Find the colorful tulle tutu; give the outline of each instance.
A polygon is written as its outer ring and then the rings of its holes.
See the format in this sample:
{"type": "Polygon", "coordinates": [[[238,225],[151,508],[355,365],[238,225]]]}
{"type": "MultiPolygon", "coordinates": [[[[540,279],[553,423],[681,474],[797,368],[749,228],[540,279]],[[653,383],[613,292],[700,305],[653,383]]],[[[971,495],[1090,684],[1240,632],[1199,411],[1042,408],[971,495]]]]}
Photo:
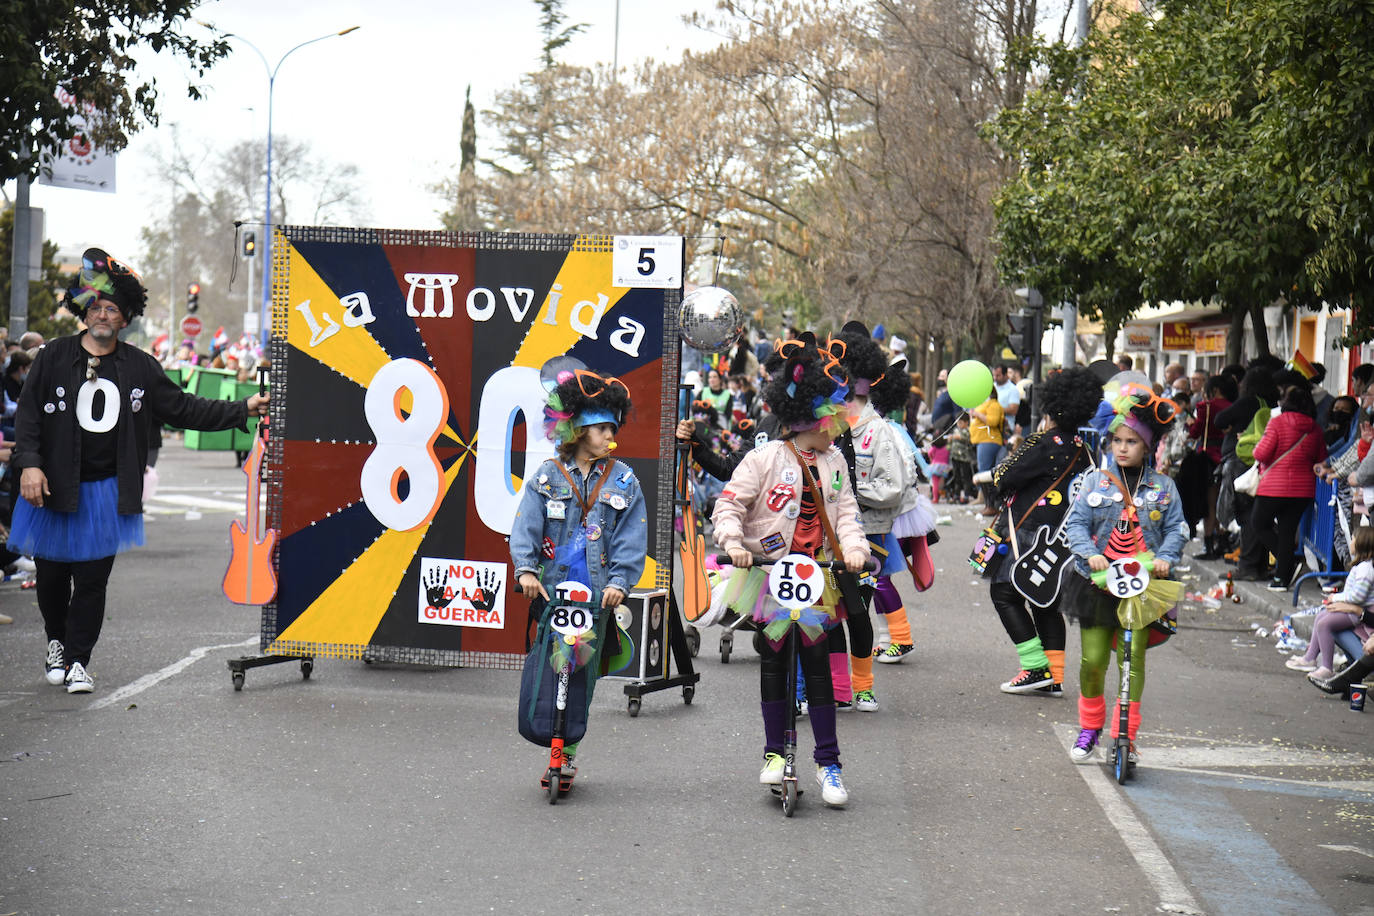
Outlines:
{"type": "Polygon", "coordinates": [[[790,626],[797,625],[804,645],[812,645],[826,638],[827,632],[845,618],[844,607],[831,570],[826,570],[824,591],[818,604],[798,611],[792,611],[778,604],[768,590],[768,571],[756,566],[745,569],[735,569],[724,584],[724,603],[728,609],[741,617],[752,619],[765,638],[776,648],[781,647],[790,626]]]}
{"type": "Polygon", "coordinates": [[[130,548],[144,545],[143,514],[124,515],[117,512],[118,482],[114,476],[102,480],[81,483],[76,512],[61,512],[33,506],[22,498],[16,501],[8,545],[11,550],[26,556],[61,562],[82,562],[112,556],[130,548]]]}

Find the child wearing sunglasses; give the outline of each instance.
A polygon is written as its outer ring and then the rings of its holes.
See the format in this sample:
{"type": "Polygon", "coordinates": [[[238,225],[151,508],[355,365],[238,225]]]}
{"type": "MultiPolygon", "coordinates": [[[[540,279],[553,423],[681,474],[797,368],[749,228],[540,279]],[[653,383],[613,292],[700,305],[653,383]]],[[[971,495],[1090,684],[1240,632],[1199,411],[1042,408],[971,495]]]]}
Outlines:
{"type": "MultiPolygon", "coordinates": [[[[1075,573],[1069,575],[1061,595],[1060,610],[1081,624],[1080,697],[1078,707],[1080,734],[1069,755],[1076,764],[1091,761],[1107,717],[1104,693],[1107,666],[1121,627],[1119,612],[1123,602],[1091,581],[1091,573],[1107,570],[1111,561],[1141,554],[1140,545],[1154,554],[1149,576],[1167,580],[1186,543],[1182,503],[1173,480],[1148,466],[1153,447],[1173,419],[1173,405],[1150,392],[1127,390],[1115,395],[1098,414],[1106,421],[1108,460],[1104,468],[1085,473],[1065,521],[1064,533],[1076,557],[1075,573]]],[[[1149,627],[1144,626],[1132,632],[1128,720],[1131,764],[1137,761],[1135,741],[1140,723],[1149,627]]],[[[1114,731],[1119,727],[1119,706],[1110,716],[1114,731]]]]}
{"type": "Polygon", "coordinates": [[[841,558],[852,573],[862,569],[869,555],[844,457],[832,444],[844,423],[842,410],[849,383],[837,360],[817,347],[814,336],[808,333],[797,340],[784,341],[769,362],[770,380],[761,395],[787,431],[783,438],[758,446],[743,458],[717,502],[713,516],[715,540],[730,556],[735,568],[726,587],[726,598],[735,614],[752,618],[761,627],[755,644],[761,655],[760,689],[764,736],[764,764],[758,781],[771,787],[782,784],[784,730],[789,702],[787,660],[783,648],[790,625],[799,627],[798,654],[809,700],[818,781],[824,802],[835,807],[846,805],[849,796],[842,781],[835,707],[826,637],[846,613],[833,588],[796,620],[767,593],[765,571],[751,566],[754,554],[775,560],[790,553],[841,558]]]}
{"type": "MultiPolygon", "coordinates": [[[[545,460],[526,481],[509,540],[515,575],[524,596],[531,600],[530,618],[538,620],[559,583],[576,582],[587,586],[605,611],[615,611],[644,571],[648,532],[646,504],[639,482],[629,465],[612,457],[617,445],[614,439],[632,405],[627,388],[619,380],[582,369],[566,369],[555,374],[545,410],[546,435],[557,445],[557,457],[545,460]]],[[[617,627],[606,625],[611,614],[600,614],[595,627],[595,661],[587,679],[586,702],[590,706],[596,677],[627,662],[607,641],[617,643],[617,627]]],[[[563,775],[570,780],[577,773],[573,763],[577,742],[564,748],[563,775]]]]}

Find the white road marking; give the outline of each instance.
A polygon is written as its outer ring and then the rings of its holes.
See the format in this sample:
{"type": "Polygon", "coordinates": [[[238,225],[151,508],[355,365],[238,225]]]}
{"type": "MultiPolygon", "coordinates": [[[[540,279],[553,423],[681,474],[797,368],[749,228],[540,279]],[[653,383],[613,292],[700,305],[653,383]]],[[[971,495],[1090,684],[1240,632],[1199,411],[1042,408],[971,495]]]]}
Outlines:
{"type": "Polygon", "coordinates": [[[1332,851],[1349,852],[1353,852],[1370,858],[1374,858],[1374,852],[1356,846],[1346,845],[1337,845],[1319,844],[1319,848],[1332,851]]]}
{"type": "MultiPolygon", "coordinates": [[[[1106,815],[1160,899],[1159,910],[1164,912],[1200,916],[1203,912],[1163,852],[1108,778],[1106,769],[1098,765],[1086,765],[1076,767],[1106,815]]],[[[1071,725],[1061,724],[1055,726],[1065,750],[1071,749],[1079,731],[1071,725]]]]}
{"type": "Polygon", "coordinates": [[[1154,767],[1182,768],[1249,767],[1291,767],[1374,766],[1374,757],[1348,753],[1322,752],[1303,749],[1277,747],[1272,745],[1210,745],[1187,747],[1162,747],[1152,743],[1149,749],[1149,766],[1154,767]]]}
{"type": "Polygon", "coordinates": [[[149,673],[103,697],[91,703],[86,709],[90,710],[104,708],[128,699],[181,672],[210,653],[225,649],[242,649],[259,645],[259,637],[255,636],[239,643],[200,647],[192,650],[187,656],[155,672],[149,673]]]}
{"type": "Polygon", "coordinates": [[[198,496],[170,493],[168,494],[159,494],[153,498],[152,502],[156,504],[169,504],[189,507],[237,511],[244,510],[244,500],[231,501],[198,496]]]}

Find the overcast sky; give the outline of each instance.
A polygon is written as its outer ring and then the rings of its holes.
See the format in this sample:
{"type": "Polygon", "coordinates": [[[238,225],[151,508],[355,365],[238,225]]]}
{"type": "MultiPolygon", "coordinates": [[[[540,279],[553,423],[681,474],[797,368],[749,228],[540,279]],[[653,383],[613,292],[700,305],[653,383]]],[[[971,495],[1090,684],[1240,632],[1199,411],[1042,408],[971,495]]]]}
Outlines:
{"type": "MultiPolygon", "coordinates": [[[[203,4],[195,16],[251,40],[273,66],[295,44],[356,25],[360,30],[295,51],[279,70],[274,96],[274,136],[308,140],[317,154],[358,165],[370,215],[366,225],[413,229],[438,228],[438,214],[446,205],[426,187],[450,173],[457,160],[464,90],[469,84],[479,115],[497,90],[513,85],[522,73],[538,68],[541,43],[537,7],[532,0],[343,0],[326,4],[297,4],[274,0],[225,0],[203,4]]],[[[131,262],[139,255],[139,230],[167,205],[171,189],[155,179],[154,153],[168,150],[174,124],[186,149],[224,150],[239,140],[265,137],[267,126],[267,70],[249,48],[231,41],[232,54],[206,74],[207,98],[195,103],[185,97],[185,68],[167,56],[149,58],[148,71],[157,77],[162,96],[162,125],[137,133],[117,161],[117,194],[32,186],[31,204],[46,211],[46,236],[65,250],[98,245],[131,262]]],[[[683,13],[712,11],[715,0],[621,0],[619,58],[622,66],[645,57],[676,61],[684,49],[710,48],[717,39],[682,22],[683,13]]],[[[589,24],[561,53],[560,59],[577,65],[612,61],[616,0],[566,0],[568,21],[589,24]]],[[[262,220],[262,207],[242,218],[262,220]]],[[[13,181],[4,190],[13,200],[13,181]]]]}

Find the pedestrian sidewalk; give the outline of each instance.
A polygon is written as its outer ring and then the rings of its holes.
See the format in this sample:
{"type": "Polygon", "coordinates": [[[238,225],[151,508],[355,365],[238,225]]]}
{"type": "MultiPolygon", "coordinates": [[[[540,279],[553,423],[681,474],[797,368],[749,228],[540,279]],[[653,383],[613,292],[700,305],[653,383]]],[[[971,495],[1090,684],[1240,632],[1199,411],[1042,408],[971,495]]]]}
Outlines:
{"type": "MultiPolygon", "coordinates": [[[[1239,603],[1223,598],[1220,607],[1212,609],[1197,601],[1186,600],[1180,604],[1180,622],[1185,625],[1220,629],[1253,630],[1257,625],[1267,631],[1284,616],[1319,600],[1319,590],[1313,579],[1303,583],[1301,596],[1295,609],[1292,591],[1275,592],[1269,590],[1264,582],[1233,581],[1234,593],[1240,597],[1239,603]]],[[[1202,561],[1191,555],[1204,549],[1196,539],[1185,550],[1182,566],[1189,568],[1179,573],[1179,578],[1185,582],[1187,594],[1204,594],[1219,582],[1224,584],[1228,572],[1234,573],[1236,568],[1223,560],[1202,561]]],[[[1294,630],[1305,638],[1310,637],[1310,622],[1300,618],[1294,630]]]]}

